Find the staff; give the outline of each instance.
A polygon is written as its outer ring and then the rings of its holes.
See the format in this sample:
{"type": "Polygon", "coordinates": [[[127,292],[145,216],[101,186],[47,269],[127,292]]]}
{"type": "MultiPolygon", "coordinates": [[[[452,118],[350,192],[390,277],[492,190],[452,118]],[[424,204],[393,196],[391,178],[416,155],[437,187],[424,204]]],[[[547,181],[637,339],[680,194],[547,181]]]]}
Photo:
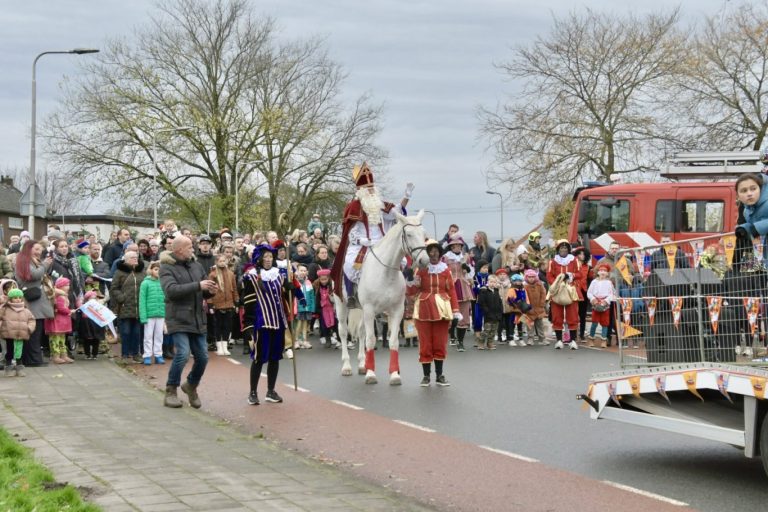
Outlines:
{"type": "MultiPolygon", "coordinates": [[[[278,218],[278,226],[285,235],[285,243],[287,266],[287,279],[293,283],[293,272],[290,257],[289,239],[290,225],[287,213],[283,211],[278,218]]],[[[292,355],[291,359],[292,361],[294,381],[294,390],[298,391],[296,355],[298,353],[292,349],[295,339],[293,329],[292,320],[286,327],[286,332],[290,334],[290,344],[288,350],[291,350],[292,355]]],[[[286,305],[286,318],[292,317],[292,298],[289,294],[289,299],[286,305]]]]}

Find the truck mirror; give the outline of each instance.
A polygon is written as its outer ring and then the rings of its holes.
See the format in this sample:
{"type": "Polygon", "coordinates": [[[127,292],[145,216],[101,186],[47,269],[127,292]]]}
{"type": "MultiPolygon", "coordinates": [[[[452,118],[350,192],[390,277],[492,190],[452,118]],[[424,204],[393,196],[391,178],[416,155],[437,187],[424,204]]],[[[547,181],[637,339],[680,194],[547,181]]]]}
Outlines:
{"type": "Polygon", "coordinates": [[[580,234],[588,234],[589,230],[588,226],[586,222],[579,222],[577,225],[577,233],[580,234]]]}
{"type": "Polygon", "coordinates": [[[583,223],[587,220],[587,208],[586,208],[584,203],[582,203],[579,208],[578,213],[578,222],[580,226],[583,223]]]}

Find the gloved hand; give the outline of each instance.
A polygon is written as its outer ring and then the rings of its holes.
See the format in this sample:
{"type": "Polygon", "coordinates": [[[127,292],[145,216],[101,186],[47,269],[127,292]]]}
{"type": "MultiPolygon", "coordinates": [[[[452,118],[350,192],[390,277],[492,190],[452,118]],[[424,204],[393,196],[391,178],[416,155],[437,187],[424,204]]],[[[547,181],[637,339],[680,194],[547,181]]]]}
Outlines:
{"type": "Polygon", "coordinates": [[[758,234],[753,224],[749,223],[744,224],[740,225],[736,228],[735,233],[738,238],[747,238],[757,236],[758,234]]]}
{"type": "Polygon", "coordinates": [[[403,271],[404,278],[405,276],[406,281],[412,281],[414,278],[414,273],[412,268],[408,267],[403,271]]]}
{"type": "Polygon", "coordinates": [[[460,312],[457,312],[453,313],[453,318],[459,321],[461,321],[463,320],[463,316],[460,312]]]}
{"type": "Polygon", "coordinates": [[[410,199],[412,195],[413,189],[414,191],[415,186],[413,183],[409,182],[406,186],[404,194],[404,197],[410,199]]]}
{"type": "Polygon", "coordinates": [[[368,238],[363,237],[358,240],[359,245],[367,247],[370,247],[372,244],[371,240],[368,238]]]}

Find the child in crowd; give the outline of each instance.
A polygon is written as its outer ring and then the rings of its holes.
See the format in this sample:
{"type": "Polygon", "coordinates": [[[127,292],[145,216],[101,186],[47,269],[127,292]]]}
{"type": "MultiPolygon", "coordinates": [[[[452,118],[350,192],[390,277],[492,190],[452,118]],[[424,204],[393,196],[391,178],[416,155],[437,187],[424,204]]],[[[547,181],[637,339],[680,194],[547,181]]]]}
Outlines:
{"type": "Polygon", "coordinates": [[[481,333],[477,348],[480,350],[495,350],[496,346],[494,340],[498,327],[498,323],[501,321],[503,309],[502,301],[499,295],[499,281],[495,275],[491,275],[487,277],[485,286],[480,287],[477,300],[477,304],[484,318],[483,329],[481,333]]]}
{"type": "Polygon", "coordinates": [[[514,324],[511,320],[511,307],[506,300],[507,295],[512,286],[509,276],[505,268],[500,268],[494,273],[499,281],[499,285],[498,292],[502,300],[503,313],[501,322],[499,324],[496,339],[497,342],[502,342],[510,341],[510,346],[516,346],[514,335],[514,324]]]}
{"type": "MultiPolygon", "coordinates": [[[[99,352],[99,345],[105,338],[105,328],[101,327],[85,315],[78,311],[79,318],[78,327],[79,336],[82,341],[86,360],[96,360],[99,352]]],[[[98,295],[96,291],[91,290],[86,292],[84,296],[84,302],[86,303],[91,300],[98,299],[98,295]]]]}
{"type": "Polygon", "coordinates": [[[404,306],[403,321],[403,336],[405,340],[403,347],[414,347],[418,346],[418,342],[417,333],[413,317],[415,305],[416,296],[406,294],[404,306]]]}
{"type": "Polygon", "coordinates": [[[304,296],[303,299],[297,299],[296,333],[297,333],[296,340],[300,348],[311,349],[312,346],[308,339],[309,326],[312,321],[316,308],[316,299],[312,281],[308,279],[308,270],[305,265],[301,264],[297,267],[296,274],[296,278],[300,284],[304,296]]]}
{"type": "Polygon", "coordinates": [[[239,302],[239,298],[235,275],[229,267],[229,257],[221,253],[216,259],[215,267],[210,273],[209,278],[217,283],[218,289],[216,294],[207,301],[213,307],[214,315],[214,336],[216,341],[217,355],[230,355],[228,345],[232,330],[233,319],[236,312],[235,305],[239,302]]]}
{"type": "Polygon", "coordinates": [[[82,240],[77,243],[76,250],[78,263],[81,270],[85,276],[90,276],[94,273],[92,261],[90,255],[90,243],[86,240],[82,240]]]}
{"type": "Polygon", "coordinates": [[[32,313],[26,308],[22,291],[16,287],[8,292],[7,301],[2,308],[2,322],[0,326],[0,337],[6,339],[7,354],[12,356],[5,368],[5,376],[25,377],[24,367],[20,362],[24,342],[28,340],[36,325],[35,319],[32,313]]]}
{"type": "Polygon", "coordinates": [[[535,342],[545,345],[551,344],[545,337],[545,325],[544,321],[547,317],[546,304],[546,297],[547,291],[544,285],[540,279],[537,271],[533,269],[527,269],[524,274],[524,290],[526,300],[531,307],[531,309],[526,315],[532,322],[528,329],[528,344],[532,345],[535,342]]]}
{"type": "Polygon", "coordinates": [[[335,337],[330,341],[334,348],[338,348],[339,346],[336,321],[332,297],[333,293],[333,287],[330,278],[330,269],[322,269],[318,271],[318,279],[313,283],[316,305],[316,313],[319,314],[320,328],[321,344],[325,345],[331,339],[331,335],[335,334],[335,337]]]}
{"type": "MultiPolygon", "coordinates": [[[[7,293],[12,289],[18,287],[15,281],[11,279],[0,279],[0,321],[2,318],[3,308],[8,300],[7,293]]],[[[4,367],[10,364],[13,354],[11,350],[7,350],[4,358],[0,359],[0,371],[4,367]]],[[[0,343],[0,353],[2,353],[2,343],[0,343]]]]}
{"type": "MultiPolygon", "coordinates": [[[[486,287],[489,276],[489,263],[485,260],[479,260],[476,267],[477,271],[474,277],[474,285],[473,290],[475,297],[479,298],[480,290],[484,287],[486,287]]],[[[483,331],[484,317],[478,302],[476,302],[473,313],[473,330],[477,341],[483,331]]]]}
{"type": "Polygon", "coordinates": [[[613,284],[609,277],[611,269],[610,265],[606,264],[602,264],[597,266],[597,278],[591,282],[587,291],[587,297],[592,305],[592,321],[588,338],[588,346],[594,346],[595,336],[598,323],[601,327],[601,347],[606,349],[609,327],[611,303],[615,300],[615,292],[613,284]]]}
{"type": "MultiPolygon", "coordinates": [[[[505,298],[511,312],[510,322],[514,329],[518,328],[522,329],[523,316],[527,314],[531,309],[524,287],[522,274],[516,273],[511,278],[511,287],[505,298]]],[[[510,347],[515,341],[519,341],[519,346],[525,346],[526,342],[521,334],[510,337],[510,347]]],[[[528,345],[533,345],[533,338],[529,334],[528,341],[528,345]]]]}
{"type": "Polygon", "coordinates": [[[160,261],[154,261],[149,264],[148,275],[141,283],[139,293],[139,321],[144,326],[143,353],[143,364],[152,365],[152,356],[154,355],[156,364],[164,364],[163,349],[163,339],[165,323],[165,297],[159,279],[160,261]]]}
{"type": "Polygon", "coordinates": [[[45,319],[44,324],[45,331],[49,338],[50,344],[51,361],[55,364],[66,364],[75,362],[67,355],[66,340],[66,336],[72,332],[72,323],[71,314],[75,311],[70,309],[70,305],[68,296],[70,288],[70,280],[64,277],[60,277],[55,281],[54,314],[54,318],[50,319],[45,319]]]}

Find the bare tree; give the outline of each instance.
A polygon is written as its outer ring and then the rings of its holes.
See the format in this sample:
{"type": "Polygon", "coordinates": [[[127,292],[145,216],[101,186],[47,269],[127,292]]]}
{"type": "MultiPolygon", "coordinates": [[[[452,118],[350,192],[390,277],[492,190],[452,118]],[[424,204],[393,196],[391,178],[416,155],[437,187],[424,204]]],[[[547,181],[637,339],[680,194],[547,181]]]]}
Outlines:
{"type": "Polygon", "coordinates": [[[363,97],[347,110],[339,98],[344,77],[341,67],[328,58],[319,39],[290,43],[278,43],[271,20],[257,17],[246,0],[217,0],[211,3],[194,0],[170,0],[160,4],[160,13],[135,34],[133,42],[113,41],[96,61],[85,64],[87,78],[66,86],[63,108],[52,117],[46,131],[52,153],[75,170],[75,179],[93,192],[112,190],[123,200],[150,205],[160,200],[152,193],[154,178],[164,197],[184,207],[200,226],[205,225],[206,212],[199,209],[200,196],[217,195],[229,226],[234,218],[234,194],[239,188],[245,196],[256,181],[264,182],[270,210],[270,226],[275,227],[281,209],[299,210],[321,198],[324,190],[347,177],[353,161],[384,156],[374,144],[380,110],[363,97]],[[303,191],[281,204],[281,190],[286,185],[303,191]]]}
{"type": "MultiPolygon", "coordinates": [[[[67,174],[46,169],[38,169],[36,178],[38,186],[42,190],[46,205],[47,214],[51,215],[72,214],[88,208],[92,199],[87,193],[78,187],[76,183],[68,179],[67,174]]],[[[0,175],[7,176],[13,179],[14,187],[23,192],[29,186],[29,169],[15,167],[1,171],[0,175]]]]}
{"type": "Polygon", "coordinates": [[[671,138],[663,113],[655,110],[652,103],[657,81],[674,69],[683,50],[675,29],[678,10],[665,14],[651,14],[641,18],[633,15],[622,18],[587,10],[582,14],[571,14],[564,18],[555,18],[551,32],[531,45],[517,48],[511,61],[498,66],[510,79],[522,81],[521,91],[495,110],[480,109],[481,133],[495,154],[497,169],[488,174],[492,180],[513,185],[527,192],[559,197],[564,188],[569,189],[580,179],[608,179],[612,174],[642,171],[654,167],[664,143],[671,138]]]}
{"type": "Polygon", "coordinates": [[[671,81],[668,108],[678,114],[681,121],[690,131],[688,147],[699,149],[723,150],[728,149],[760,149],[768,129],[768,17],[768,9],[765,4],[741,3],[727,15],[708,18],[696,37],[690,41],[688,57],[671,81]]]}

